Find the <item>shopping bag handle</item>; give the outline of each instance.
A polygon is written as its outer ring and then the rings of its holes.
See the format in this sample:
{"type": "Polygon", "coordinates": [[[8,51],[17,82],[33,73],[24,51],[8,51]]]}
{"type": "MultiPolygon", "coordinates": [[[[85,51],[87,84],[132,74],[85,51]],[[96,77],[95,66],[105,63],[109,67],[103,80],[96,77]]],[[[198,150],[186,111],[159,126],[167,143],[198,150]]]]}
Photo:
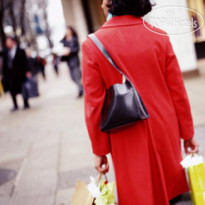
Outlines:
{"type": "Polygon", "coordinates": [[[95,178],[95,181],[97,185],[98,185],[102,177],[102,174],[98,174],[95,178]]]}
{"type": "Polygon", "coordinates": [[[108,179],[106,174],[100,174],[102,173],[98,174],[95,178],[95,181],[98,186],[100,182],[100,181],[102,178],[103,175],[105,178],[105,184],[109,183],[108,182],[108,179]]]}

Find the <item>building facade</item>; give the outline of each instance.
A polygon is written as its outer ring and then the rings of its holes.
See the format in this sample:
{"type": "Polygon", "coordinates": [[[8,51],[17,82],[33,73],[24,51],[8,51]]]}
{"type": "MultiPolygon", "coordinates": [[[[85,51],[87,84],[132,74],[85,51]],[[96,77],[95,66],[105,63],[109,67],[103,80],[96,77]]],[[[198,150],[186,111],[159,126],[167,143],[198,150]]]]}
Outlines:
{"type": "MultiPolygon", "coordinates": [[[[61,0],[63,8],[66,24],[74,27],[77,31],[81,42],[85,39],[88,34],[93,32],[102,26],[106,19],[103,14],[101,7],[101,0],[61,0]]],[[[203,54],[203,46],[205,42],[205,24],[198,33],[190,32],[189,34],[176,36],[169,36],[172,43],[178,59],[181,68],[183,72],[197,70],[197,57],[203,57],[202,52],[203,54]]],[[[156,0],[156,4],[155,8],[159,7],[170,6],[170,5],[175,6],[189,7],[204,15],[205,13],[204,8],[205,10],[205,0],[172,0],[171,3],[163,0],[156,0]]],[[[187,13],[180,15],[186,15],[190,18],[194,17],[192,13],[187,10],[187,13]]]]}
{"type": "MultiPolygon", "coordinates": [[[[201,28],[196,32],[194,33],[193,38],[195,45],[197,56],[198,59],[203,58],[205,58],[205,23],[199,18],[198,20],[196,14],[194,12],[190,12],[190,18],[195,18],[198,22],[199,25],[203,24],[201,28]]],[[[188,4],[189,8],[194,9],[192,10],[196,11],[202,15],[203,19],[204,22],[205,18],[205,0],[188,0],[188,4]]]]}
{"type": "Polygon", "coordinates": [[[102,11],[101,6],[101,0],[61,0],[63,8],[66,24],[69,25],[73,26],[77,31],[80,39],[80,41],[82,41],[86,38],[88,34],[93,32],[102,26],[102,25],[105,21],[105,18],[102,11]]]}

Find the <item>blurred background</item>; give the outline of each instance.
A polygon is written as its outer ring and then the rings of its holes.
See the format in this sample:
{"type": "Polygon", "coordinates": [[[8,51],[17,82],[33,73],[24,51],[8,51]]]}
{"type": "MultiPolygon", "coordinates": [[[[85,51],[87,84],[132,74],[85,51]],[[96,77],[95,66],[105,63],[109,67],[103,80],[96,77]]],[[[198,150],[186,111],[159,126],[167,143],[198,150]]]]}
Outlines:
{"type": "MultiPolygon", "coordinates": [[[[106,20],[101,9],[101,0],[0,0],[0,52],[6,47],[6,36],[12,36],[20,47],[24,50],[28,59],[35,88],[38,94],[29,97],[30,109],[23,109],[23,100],[21,95],[17,95],[19,109],[11,113],[12,103],[10,95],[6,90],[3,80],[3,56],[0,56],[0,205],[69,205],[74,189],[76,180],[80,179],[88,182],[90,175],[96,176],[89,138],[84,124],[83,105],[83,99],[81,91],[80,72],[72,72],[69,66],[69,59],[65,57],[67,52],[73,52],[67,49],[67,44],[63,40],[67,31],[66,26],[71,26],[77,34],[79,46],[87,36],[87,35],[99,29],[106,20]]],[[[197,18],[196,13],[191,10],[181,14],[190,19],[196,19],[201,26],[199,30],[184,35],[170,36],[171,41],[177,56],[183,75],[191,105],[195,128],[195,134],[200,144],[200,152],[205,158],[205,25],[203,21],[205,17],[205,0],[178,0],[168,1],[156,0],[156,8],[173,5],[191,8],[202,15],[203,19],[197,18]]],[[[183,201],[179,204],[190,205],[189,195],[185,195],[183,201]]],[[[108,177],[110,181],[114,180],[112,165],[108,177]]],[[[75,53],[81,61],[81,53],[77,45],[75,53]]]]}

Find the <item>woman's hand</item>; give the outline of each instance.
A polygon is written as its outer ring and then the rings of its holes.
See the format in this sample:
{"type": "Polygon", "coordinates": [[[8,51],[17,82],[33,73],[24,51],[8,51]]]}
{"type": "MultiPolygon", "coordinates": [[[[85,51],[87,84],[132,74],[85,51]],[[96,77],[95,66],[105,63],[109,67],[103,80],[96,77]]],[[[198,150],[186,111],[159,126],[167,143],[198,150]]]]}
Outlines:
{"type": "Polygon", "coordinates": [[[199,149],[198,151],[199,146],[196,139],[194,137],[188,140],[185,140],[184,143],[184,149],[186,154],[191,154],[198,153],[199,149]]]}
{"type": "Polygon", "coordinates": [[[109,165],[108,161],[107,156],[101,156],[95,155],[95,167],[97,171],[101,174],[106,174],[109,170],[109,165]]]}

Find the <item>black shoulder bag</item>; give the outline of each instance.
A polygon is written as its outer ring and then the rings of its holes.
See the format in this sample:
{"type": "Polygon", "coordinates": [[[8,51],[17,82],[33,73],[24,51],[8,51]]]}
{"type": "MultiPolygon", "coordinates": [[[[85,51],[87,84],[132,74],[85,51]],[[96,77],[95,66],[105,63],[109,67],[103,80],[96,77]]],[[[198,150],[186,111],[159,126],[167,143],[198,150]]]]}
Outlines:
{"type": "Polygon", "coordinates": [[[106,95],[101,115],[101,131],[106,132],[113,131],[117,131],[120,129],[125,128],[130,125],[137,122],[137,121],[142,120],[149,118],[149,115],[145,106],[139,94],[127,76],[120,70],[111,57],[106,49],[97,37],[92,33],[89,37],[106,58],[113,66],[116,70],[122,74],[126,79],[125,83],[119,84],[115,84],[108,89],[106,95]]]}

